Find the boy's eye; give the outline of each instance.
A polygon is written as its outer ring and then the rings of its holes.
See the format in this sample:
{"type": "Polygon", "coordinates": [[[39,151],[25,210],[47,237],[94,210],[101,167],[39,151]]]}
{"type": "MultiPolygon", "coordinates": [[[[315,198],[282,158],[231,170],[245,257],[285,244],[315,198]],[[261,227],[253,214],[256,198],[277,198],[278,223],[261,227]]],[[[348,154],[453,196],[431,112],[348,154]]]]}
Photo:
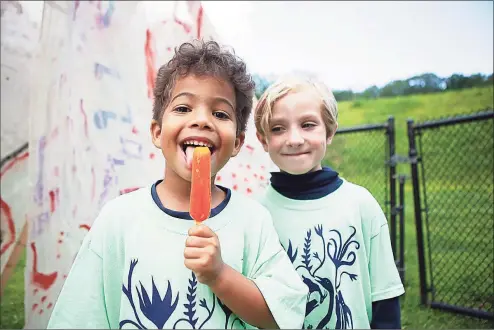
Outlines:
{"type": "Polygon", "coordinates": [[[317,125],[313,123],[305,123],[301,126],[304,128],[311,128],[315,126],[317,125]]]}
{"type": "Polygon", "coordinates": [[[175,108],[174,111],[181,113],[185,113],[190,111],[190,109],[188,107],[184,106],[179,106],[175,108]]]}
{"type": "Polygon", "coordinates": [[[217,111],[213,112],[213,115],[219,119],[228,119],[231,117],[228,114],[222,111],[217,111]]]}

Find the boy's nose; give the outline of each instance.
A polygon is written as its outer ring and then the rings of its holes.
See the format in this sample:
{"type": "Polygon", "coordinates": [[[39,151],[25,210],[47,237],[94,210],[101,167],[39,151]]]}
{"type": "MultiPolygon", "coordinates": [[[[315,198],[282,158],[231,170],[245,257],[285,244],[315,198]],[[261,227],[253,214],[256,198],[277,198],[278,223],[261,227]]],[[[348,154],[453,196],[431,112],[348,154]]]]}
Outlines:
{"type": "Polygon", "coordinates": [[[194,116],[190,122],[189,121],[189,126],[191,127],[203,129],[212,129],[211,116],[205,111],[195,111],[194,116]]]}
{"type": "Polygon", "coordinates": [[[303,144],[304,143],[304,139],[302,135],[297,131],[299,130],[291,130],[289,134],[289,137],[287,141],[287,145],[294,147],[295,146],[299,146],[303,144]]]}

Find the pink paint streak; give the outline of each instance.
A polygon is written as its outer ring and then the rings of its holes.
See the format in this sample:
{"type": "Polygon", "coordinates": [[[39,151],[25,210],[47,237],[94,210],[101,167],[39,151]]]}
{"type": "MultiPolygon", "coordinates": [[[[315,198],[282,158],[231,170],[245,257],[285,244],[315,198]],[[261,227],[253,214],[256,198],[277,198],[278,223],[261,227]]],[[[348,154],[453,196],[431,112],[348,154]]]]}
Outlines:
{"type": "Polygon", "coordinates": [[[80,102],[80,110],[84,118],[84,128],[85,136],[88,137],[88,127],[87,116],[85,111],[83,107],[83,99],[81,99],[80,102]]]}

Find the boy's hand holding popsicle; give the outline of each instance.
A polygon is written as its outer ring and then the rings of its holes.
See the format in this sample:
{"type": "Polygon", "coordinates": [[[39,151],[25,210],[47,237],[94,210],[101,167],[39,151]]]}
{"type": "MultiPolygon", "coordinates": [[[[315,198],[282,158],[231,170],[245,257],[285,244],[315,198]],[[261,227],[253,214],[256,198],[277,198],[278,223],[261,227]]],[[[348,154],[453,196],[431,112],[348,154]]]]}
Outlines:
{"type": "Polygon", "coordinates": [[[220,243],[216,234],[208,227],[200,223],[209,217],[211,208],[211,164],[209,147],[194,147],[192,163],[192,175],[190,203],[190,214],[197,224],[188,230],[189,236],[186,241],[184,254],[186,267],[194,272],[199,282],[212,286],[224,268],[224,264],[221,255],[220,243]]]}

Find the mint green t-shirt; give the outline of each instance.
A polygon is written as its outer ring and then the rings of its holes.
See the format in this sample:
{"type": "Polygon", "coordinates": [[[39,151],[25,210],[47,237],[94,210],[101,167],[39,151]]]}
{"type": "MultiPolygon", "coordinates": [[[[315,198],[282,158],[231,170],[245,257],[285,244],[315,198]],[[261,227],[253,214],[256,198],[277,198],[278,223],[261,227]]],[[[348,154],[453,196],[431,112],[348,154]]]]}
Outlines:
{"type": "MultiPolygon", "coordinates": [[[[105,205],[84,240],[59,296],[47,328],[112,329],[160,328],[177,329],[191,328],[200,329],[252,328],[229,310],[213,293],[208,286],[199,283],[192,271],[185,267],[183,256],[188,229],[194,225],[193,221],[175,218],[163,212],[152,199],[150,186],[116,198],[105,205]]],[[[269,212],[256,201],[233,192],[227,206],[218,214],[203,222],[218,235],[223,261],[253,281],[261,292],[276,321],[281,328],[300,328],[303,323],[307,291],[279,242],[269,212]]]]}
{"type": "Polygon", "coordinates": [[[308,288],[306,312],[304,328],[330,329],[355,328],[360,329],[369,328],[372,317],[372,302],[397,297],[405,292],[393,258],[386,218],[374,197],[364,188],[344,180],[343,184],[334,192],[322,198],[313,200],[295,200],[284,197],[270,186],[260,201],[271,213],[273,221],[281,242],[299,275],[308,288]]]}

